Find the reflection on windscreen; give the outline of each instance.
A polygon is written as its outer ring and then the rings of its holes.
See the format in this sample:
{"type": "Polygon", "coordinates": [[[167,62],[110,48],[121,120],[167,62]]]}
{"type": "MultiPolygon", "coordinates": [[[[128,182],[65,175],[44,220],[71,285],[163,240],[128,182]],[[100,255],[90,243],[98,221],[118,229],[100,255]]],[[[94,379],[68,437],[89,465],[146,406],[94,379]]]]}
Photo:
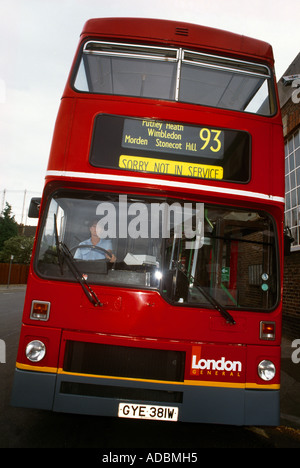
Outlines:
{"type": "Polygon", "coordinates": [[[170,303],[211,307],[206,295],[214,298],[226,308],[250,308],[269,309],[275,306],[277,300],[278,282],[276,262],[276,245],[272,221],[268,215],[262,212],[239,210],[229,207],[218,207],[201,203],[106,194],[59,192],[50,201],[37,251],[36,264],[38,273],[43,277],[75,282],[69,263],[58,253],[58,243],[70,252],[72,262],[90,284],[132,287],[140,289],[156,289],[170,303]]]}
{"type": "Polygon", "coordinates": [[[275,101],[272,87],[270,70],[265,65],[179,49],[172,49],[147,46],[89,41],[84,46],[80,63],[74,83],[76,89],[83,92],[152,98],[179,101],[196,104],[266,115],[272,115],[275,111],[275,101]]]}

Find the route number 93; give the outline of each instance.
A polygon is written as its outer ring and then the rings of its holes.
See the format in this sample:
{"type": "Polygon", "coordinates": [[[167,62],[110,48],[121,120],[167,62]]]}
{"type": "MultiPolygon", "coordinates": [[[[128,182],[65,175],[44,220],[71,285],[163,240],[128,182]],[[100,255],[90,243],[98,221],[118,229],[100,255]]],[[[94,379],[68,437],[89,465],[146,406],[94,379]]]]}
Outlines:
{"type": "Polygon", "coordinates": [[[213,152],[217,152],[221,150],[222,144],[220,139],[221,131],[222,130],[217,130],[205,128],[202,128],[199,133],[200,138],[203,142],[203,146],[199,149],[203,150],[207,148],[210,144],[209,149],[213,152]]]}

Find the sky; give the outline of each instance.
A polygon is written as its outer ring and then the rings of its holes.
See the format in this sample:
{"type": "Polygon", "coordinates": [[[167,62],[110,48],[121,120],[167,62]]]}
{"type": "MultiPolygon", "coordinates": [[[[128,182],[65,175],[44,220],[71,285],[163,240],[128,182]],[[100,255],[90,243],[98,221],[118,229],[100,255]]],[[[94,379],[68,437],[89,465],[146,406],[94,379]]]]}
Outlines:
{"type": "Polygon", "coordinates": [[[53,131],[60,100],[79,40],[80,33],[86,20],[98,17],[144,17],[174,20],[218,28],[266,41],[272,45],[275,59],[275,68],[277,79],[281,77],[300,50],[299,14],[300,10],[300,0],[253,0],[246,2],[238,0],[41,0],[0,0],[0,213],[6,202],[11,204],[17,221],[27,223],[27,206],[32,196],[40,196],[42,192],[53,131]]]}

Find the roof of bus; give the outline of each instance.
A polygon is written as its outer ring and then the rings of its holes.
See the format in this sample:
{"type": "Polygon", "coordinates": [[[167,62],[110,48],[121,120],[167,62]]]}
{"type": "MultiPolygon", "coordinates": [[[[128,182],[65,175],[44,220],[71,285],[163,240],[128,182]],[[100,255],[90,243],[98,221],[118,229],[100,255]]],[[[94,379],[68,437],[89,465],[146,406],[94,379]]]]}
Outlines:
{"type": "Polygon", "coordinates": [[[188,47],[199,47],[203,50],[214,52],[221,51],[225,53],[247,57],[257,58],[261,60],[267,60],[273,63],[273,55],[272,48],[268,43],[241,35],[218,29],[188,23],[173,21],[156,19],[140,18],[100,18],[88,20],[83,27],[82,36],[98,36],[106,40],[141,41],[145,43],[165,43],[188,47]]]}

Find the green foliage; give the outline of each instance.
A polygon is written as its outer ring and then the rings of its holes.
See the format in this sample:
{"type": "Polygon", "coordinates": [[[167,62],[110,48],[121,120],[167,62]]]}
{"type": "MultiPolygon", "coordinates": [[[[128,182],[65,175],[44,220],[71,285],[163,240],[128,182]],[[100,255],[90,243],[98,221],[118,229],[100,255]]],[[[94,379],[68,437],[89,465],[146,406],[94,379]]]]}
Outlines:
{"type": "Polygon", "coordinates": [[[2,212],[0,216],[0,251],[3,249],[5,241],[6,241],[11,238],[18,235],[18,227],[17,223],[14,218],[14,216],[12,213],[12,207],[6,201],[6,205],[2,212]]]}
{"type": "Polygon", "coordinates": [[[30,263],[31,255],[34,241],[34,237],[18,236],[18,225],[12,212],[12,207],[7,203],[0,216],[0,262],[10,262],[12,255],[14,263],[26,264],[30,263]]]}
{"type": "Polygon", "coordinates": [[[12,254],[13,256],[13,262],[23,264],[29,264],[30,262],[33,245],[34,237],[14,236],[4,242],[4,246],[0,254],[0,261],[6,263],[10,261],[12,254]]]}

